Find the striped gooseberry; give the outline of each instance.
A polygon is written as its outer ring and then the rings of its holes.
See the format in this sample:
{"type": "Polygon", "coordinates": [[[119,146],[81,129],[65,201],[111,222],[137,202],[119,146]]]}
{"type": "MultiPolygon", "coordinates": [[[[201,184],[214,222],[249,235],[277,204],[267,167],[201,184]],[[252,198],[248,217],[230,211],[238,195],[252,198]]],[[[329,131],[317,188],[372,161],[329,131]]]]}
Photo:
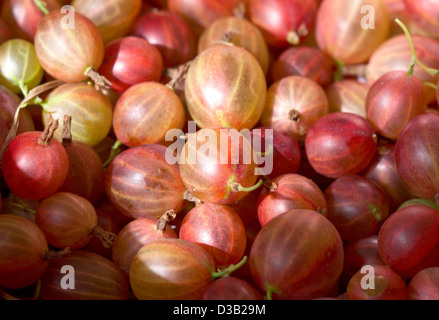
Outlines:
{"type": "Polygon", "coordinates": [[[129,300],[131,296],[129,285],[126,275],[118,269],[116,265],[109,260],[95,253],[82,250],[75,250],[68,256],[50,262],[45,272],[41,278],[40,299],[45,300],[129,300]],[[68,281],[63,280],[63,277],[71,275],[74,272],[74,290],[71,289],[73,283],[68,281]],[[66,286],[70,289],[65,290],[66,286]]]}
{"type": "Polygon", "coordinates": [[[269,46],[273,48],[286,48],[291,45],[297,45],[313,31],[317,12],[317,4],[315,0],[267,0],[263,1],[257,0],[250,0],[248,4],[249,11],[248,15],[253,24],[260,28],[269,46]]]}
{"type": "Polygon", "coordinates": [[[316,23],[316,38],[319,48],[341,64],[348,65],[366,63],[376,48],[377,48],[387,39],[390,29],[390,21],[386,7],[382,0],[366,0],[362,1],[340,0],[325,0],[320,6],[317,14],[316,23]],[[371,14],[363,8],[374,8],[374,25],[372,29],[370,26],[371,21],[367,19],[366,13],[371,14]]]}
{"type": "Polygon", "coordinates": [[[43,77],[44,72],[36,56],[34,45],[30,42],[20,39],[11,39],[0,45],[0,84],[6,87],[15,93],[22,93],[26,96],[29,91],[40,83],[43,77]]]}
{"type": "Polygon", "coordinates": [[[141,9],[142,0],[114,0],[110,1],[104,0],[73,0],[71,4],[74,8],[76,12],[91,20],[97,27],[105,44],[125,36],[129,33],[141,9]]]}
{"type": "Polygon", "coordinates": [[[110,42],[105,48],[104,58],[98,72],[107,78],[112,83],[110,88],[120,94],[132,86],[143,82],[152,81],[158,82],[161,78],[163,65],[163,59],[158,49],[146,40],[138,37],[128,36],[110,42]]]}
{"type": "Polygon", "coordinates": [[[303,142],[311,126],[320,118],[328,113],[328,100],[322,87],[312,80],[307,78],[296,76],[288,76],[272,84],[268,90],[264,110],[261,119],[261,123],[266,127],[272,127],[284,130],[293,136],[299,142],[303,142]]]}
{"type": "Polygon", "coordinates": [[[137,252],[145,245],[153,241],[164,239],[174,239],[178,238],[177,233],[170,227],[169,222],[175,218],[175,212],[169,211],[158,219],[148,218],[139,218],[132,221],[122,228],[118,234],[116,239],[113,244],[111,257],[113,262],[123,271],[129,274],[130,265],[137,252]]]}
{"type": "Polygon", "coordinates": [[[49,244],[57,248],[62,249],[68,248],[77,249],[84,247],[94,236],[100,239],[104,247],[111,247],[112,243],[116,236],[113,234],[97,226],[97,216],[94,206],[86,199],[73,193],[65,192],[58,192],[41,201],[36,211],[35,222],[44,233],[49,244]]]}
{"type": "Polygon", "coordinates": [[[65,14],[57,10],[53,10],[42,18],[38,25],[34,41],[35,48],[38,59],[43,69],[51,76],[59,80],[66,82],[78,82],[86,80],[90,78],[94,81],[96,86],[100,87],[108,85],[108,82],[95,71],[99,69],[104,57],[104,43],[102,37],[94,23],[79,13],[74,12],[74,27],[70,25],[73,22],[65,18],[65,14]]]}
{"type": "Polygon", "coordinates": [[[265,74],[268,72],[270,61],[270,53],[266,42],[260,30],[253,24],[249,21],[238,17],[225,17],[214,21],[201,35],[198,44],[198,53],[199,53],[205,50],[211,45],[223,40],[225,36],[230,38],[230,42],[235,45],[243,48],[250,52],[258,61],[265,74]]]}
{"type": "Polygon", "coordinates": [[[241,260],[244,254],[246,246],[246,233],[244,225],[238,214],[231,208],[227,206],[208,203],[203,203],[190,210],[185,216],[181,223],[179,234],[179,239],[186,240],[195,243],[201,247],[212,256],[216,266],[221,267],[226,267],[231,264],[236,264],[241,260]]]}
{"type": "Polygon", "coordinates": [[[175,67],[191,60],[195,57],[197,52],[196,47],[196,39],[193,32],[185,20],[176,13],[165,10],[154,10],[145,14],[138,18],[134,27],[134,35],[143,38],[158,49],[163,59],[163,64],[165,68],[175,67]]]}
{"type": "Polygon", "coordinates": [[[11,192],[20,197],[29,200],[39,200],[47,197],[55,193],[63,184],[67,176],[69,168],[69,162],[67,154],[61,143],[53,138],[53,134],[58,126],[58,121],[50,117],[44,132],[34,131],[22,133],[14,138],[7,146],[2,157],[1,165],[3,176],[7,185],[11,192]]]}
{"type": "Polygon", "coordinates": [[[290,211],[280,215],[272,220],[260,230],[253,243],[249,258],[252,277],[259,290],[266,294],[268,299],[313,299],[327,295],[336,284],[343,270],[343,243],[337,231],[330,221],[317,211],[299,209],[290,211]]]}
{"type": "Polygon", "coordinates": [[[257,166],[254,160],[254,155],[252,146],[249,140],[242,134],[236,131],[225,128],[216,128],[214,129],[202,129],[189,136],[184,148],[179,157],[179,165],[181,178],[189,193],[201,201],[219,204],[230,204],[240,200],[246,195],[261,185],[262,179],[257,184],[257,166]],[[206,147],[208,147],[208,153],[206,147]]]}
{"type": "Polygon", "coordinates": [[[310,179],[298,174],[286,174],[277,177],[271,180],[271,186],[263,189],[259,195],[258,204],[258,217],[260,225],[264,226],[272,219],[288,211],[296,209],[301,209],[314,210],[326,215],[327,213],[327,203],[324,195],[320,188],[310,179]]]}
{"type": "Polygon", "coordinates": [[[305,141],[305,147],[308,160],[313,168],[319,173],[330,178],[337,178],[349,175],[357,174],[367,167],[376,154],[377,146],[377,137],[370,123],[365,119],[355,114],[339,112],[335,112],[324,116],[315,122],[309,131],[305,141]]]}
{"type": "Polygon", "coordinates": [[[179,168],[178,164],[170,164],[166,158],[166,147],[162,145],[152,144],[147,144],[129,148],[116,156],[107,169],[105,176],[104,184],[106,193],[112,204],[121,212],[131,218],[160,218],[163,213],[172,210],[179,212],[185,206],[185,202],[184,196],[186,189],[180,176],[179,168]]]}
{"type": "MultiPolygon", "coordinates": [[[[84,143],[90,146],[94,146],[103,140],[109,134],[112,124],[113,108],[108,98],[89,84],[82,82],[76,83],[67,83],[62,85],[50,92],[45,101],[41,104],[43,108],[43,123],[46,124],[49,116],[62,122],[65,115],[71,116],[72,120],[71,125],[71,133],[73,139],[84,143]]],[[[55,131],[55,138],[62,141],[62,125],[55,131]]]]}
{"type": "Polygon", "coordinates": [[[251,129],[258,123],[263,111],[266,94],[266,82],[264,73],[259,63],[254,56],[245,49],[229,43],[213,45],[199,54],[191,64],[185,82],[185,98],[190,115],[200,128],[212,128],[217,127],[241,129],[251,129]]]}
{"type": "Polygon", "coordinates": [[[174,129],[182,130],[185,122],[185,109],[181,101],[171,86],[155,82],[144,82],[133,86],[123,93],[119,99],[114,110],[113,121],[113,127],[117,140],[130,147],[143,144],[166,143],[165,139],[169,130],[174,129]]]}
{"type": "MultiPolygon", "coordinates": [[[[15,215],[7,214],[1,214],[0,217],[0,281],[0,287],[11,289],[20,289],[31,285],[39,280],[45,271],[51,258],[55,258],[56,254],[50,251],[44,234],[36,224],[26,218],[15,215]]],[[[67,250],[61,254],[68,254],[67,250]]]]}

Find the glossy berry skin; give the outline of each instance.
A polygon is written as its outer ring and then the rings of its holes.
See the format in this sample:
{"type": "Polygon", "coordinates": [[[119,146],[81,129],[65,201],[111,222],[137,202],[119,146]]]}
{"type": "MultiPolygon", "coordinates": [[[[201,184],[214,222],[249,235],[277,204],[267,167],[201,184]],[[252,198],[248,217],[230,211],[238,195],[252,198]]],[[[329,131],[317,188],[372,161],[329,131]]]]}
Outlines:
{"type": "Polygon", "coordinates": [[[259,289],[263,292],[271,289],[273,293],[273,299],[313,299],[327,295],[336,284],[343,268],[343,247],[341,238],[333,225],[323,216],[315,211],[307,210],[292,210],[277,217],[264,226],[256,237],[252,246],[249,259],[252,278],[259,289]],[[302,273],[301,270],[308,270],[302,273]]]}
{"type": "Polygon", "coordinates": [[[369,89],[369,85],[366,83],[362,83],[355,80],[345,79],[334,83],[327,88],[326,92],[328,100],[330,113],[335,112],[347,112],[356,114],[366,118],[366,114],[365,103],[366,99],[369,89]]]}
{"type": "Polygon", "coordinates": [[[91,147],[79,141],[71,141],[62,143],[69,159],[69,172],[62,186],[60,187],[59,191],[70,192],[85,198],[92,203],[97,201],[103,191],[105,171],[101,159],[95,150],[91,147]]]}
{"type": "Polygon", "coordinates": [[[362,239],[346,243],[344,247],[344,260],[343,271],[340,280],[342,286],[346,287],[350,280],[363,266],[368,265],[385,265],[380,256],[378,250],[378,235],[373,235],[362,239]]]}
{"type": "Polygon", "coordinates": [[[123,227],[118,234],[117,237],[113,243],[111,255],[112,260],[118,267],[129,275],[129,268],[132,260],[140,249],[145,245],[154,241],[162,239],[175,239],[179,237],[174,230],[168,225],[166,226],[165,230],[157,230],[157,224],[158,220],[150,218],[140,218],[132,221],[123,227]]]}
{"type": "Polygon", "coordinates": [[[262,126],[271,127],[284,130],[294,137],[299,142],[303,142],[309,130],[317,120],[327,114],[329,110],[328,101],[324,91],[321,86],[312,80],[303,77],[295,76],[288,76],[272,84],[268,89],[263,113],[261,119],[262,126]]]}
{"type": "Polygon", "coordinates": [[[114,0],[110,1],[102,0],[73,0],[72,5],[75,9],[75,11],[91,20],[97,27],[105,44],[125,36],[129,33],[141,9],[142,4],[142,0],[114,0]]]}
{"type": "Polygon", "coordinates": [[[152,82],[145,82],[130,87],[118,100],[114,110],[113,121],[113,126],[115,134],[118,140],[127,146],[131,147],[143,144],[150,144],[157,143],[164,144],[171,143],[165,141],[166,135],[170,129],[183,129],[185,122],[185,109],[180,99],[171,88],[160,83],[152,82]]]}
{"type": "Polygon", "coordinates": [[[162,145],[150,144],[131,148],[121,153],[115,158],[106,171],[104,182],[104,187],[107,195],[113,205],[121,212],[131,218],[158,218],[167,211],[172,209],[178,212],[185,206],[184,194],[186,189],[180,177],[178,164],[169,164],[166,159],[166,147],[162,145]]]}
{"type": "Polygon", "coordinates": [[[217,20],[204,31],[200,37],[198,44],[198,53],[203,51],[216,42],[221,41],[226,33],[231,33],[231,37],[230,42],[237,46],[242,47],[251,53],[258,61],[265,74],[267,74],[270,63],[270,55],[268,46],[260,30],[253,24],[250,21],[236,17],[226,17],[217,20]]]}
{"type": "Polygon", "coordinates": [[[378,146],[378,155],[362,173],[367,178],[376,182],[385,190],[389,197],[390,203],[390,214],[397,210],[402,203],[414,197],[413,196],[402,182],[396,167],[395,154],[395,144],[386,144],[378,146]]]}
{"type": "Polygon", "coordinates": [[[431,268],[427,268],[421,271],[414,276],[410,281],[408,285],[408,298],[411,300],[439,300],[439,267],[433,267],[431,268]]]}
{"type": "MultiPolygon", "coordinates": [[[[1,4],[1,14],[2,18],[6,24],[8,26],[13,38],[19,38],[32,42],[35,36],[38,24],[45,14],[34,4],[36,3],[32,0],[4,0],[1,4]]],[[[45,3],[49,11],[55,10],[59,11],[61,8],[60,0],[45,0],[45,3]]]]}
{"type": "Polygon", "coordinates": [[[395,212],[387,219],[381,228],[378,237],[378,245],[379,253],[383,261],[391,268],[403,277],[410,278],[420,271],[426,268],[439,266],[439,218],[438,211],[428,206],[422,205],[411,205],[395,212]]]}
{"type": "Polygon", "coordinates": [[[264,128],[257,128],[251,131],[252,141],[253,148],[260,158],[259,167],[263,167],[266,176],[271,179],[275,178],[284,174],[292,173],[296,173],[300,166],[302,153],[299,144],[294,137],[282,130],[278,129],[264,128]],[[271,173],[269,172],[268,161],[272,161],[273,164],[271,173]],[[260,140],[260,148],[256,147],[260,140]],[[268,130],[272,130],[272,137],[268,130]]]}
{"type": "Polygon", "coordinates": [[[42,18],[38,26],[34,43],[38,59],[41,65],[46,72],[53,77],[59,80],[67,82],[78,82],[88,79],[88,72],[90,68],[97,70],[100,66],[104,57],[104,43],[97,27],[88,19],[78,13],[75,13],[75,25],[74,29],[64,28],[62,24],[65,15],[57,10],[55,10],[42,18]]]}
{"type": "Polygon", "coordinates": [[[358,173],[367,167],[375,155],[377,146],[376,141],[376,136],[372,127],[364,118],[354,114],[337,112],[324,116],[318,120],[309,131],[305,142],[306,154],[311,165],[318,173],[331,178],[337,178],[358,173]]]}
{"type": "Polygon", "coordinates": [[[198,300],[202,299],[204,293],[213,281],[212,273],[215,272],[215,263],[209,254],[199,246],[191,242],[179,239],[161,239],[148,244],[142,247],[133,259],[130,270],[130,282],[134,295],[140,300],[198,300]],[[160,281],[157,281],[157,271],[159,269],[160,281]]]}
{"type": "MultiPolygon", "coordinates": [[[[347,287],[346,295],[348,300],[407,300],[407,286],[403,278],[387,266],[379,265],[371,265],[374,271],[374,284],[375,288],[367,289],[362,289],[362,282],[365,276],[371,277],[372,275],[365,272],[358,271],[351,279],[347,287]]],[[[372,280],[368,279],[369,283],[372,280]]]]}
{"type": "Polygon", "coordinates": [[[342,177],[335,180],[325,191],[325,197],[327,201],[328,209],[326,217],[334,224],[343,240],[348,242],[362,239],[377,234],[381,226],[389,214],[389,198],[385,191],[378,185],[367,178],[353,174],[352,176],[342,177]]]}
{"type": "Polygon", "coordinates": [[[407,73],[402,71],[394,71],[386,74],[379,78],[371,87],[366,98],[366,108],[367,118],[374,128],[377,133],[386,138],[393,140],[397,140],[401,132],[408,122],[416,116],[425,112],[427,108],[425,97],[424,86],[414,75],[407,75],[407,73]]]}
{"type": "Polygon", "coordinates": [[[84,198],[69,192],[58,192],[41,201],[36,211],[35,222],[44,233],[47,239],[48,243],[59,249],[71,248],[72,250],[84,247],[93,237],[92,229],[97,226],[97,214],[92,204],[84,198]]]}
{"type": "Polygon", "coordinates": [[[225,277],[217,280],[207,289],[203,296],[203,300],[231,300],[235,301],[244,300],[264,300],[264,298],[259,291],[246,281],[235,277],[225,277]]]}
{"type": "Polygon", "coordinates": [[[189,212],[182,221],[179,233],[179,239],[186,240],[198,244],[210,254],[218,267],[225,267],[239,262],[243,256],[246,246],[246,233],[244,225],[238,214],[231,208],[227,206],[216,205],[208,203],[204,203],[196,207],[189,212]]]}
{"type": "Polygon", "coordinates": [[[168,0],[168,9],[182,17],[190,26],[196,35],[199,36],[206,27],[210,26],[215,21],[221,18],[229,16],[233,16],[234,10],[239,4],[240,0],[231,0],[227,1],[219,0],[168,0]]]}
{"type": "Polygon", "coordinates": [[[300,76],[308,78],[314,81],[324,88],[327,88],[333,81],[333,63],[329,57],[317,48],[305,46],[298,47],[292,47],[287,49],[280,54],[271,67],[270,73],[272,81],[274,82],[278,81],[287,76],[300,76]]]}
{"type": "Polygon", "coordinates": [[[11,192],[20,197],[29,200],[39,200],[47,197],[55,193],[63,184],[67,176],[69,168],[69,162],[67,154],[61,143],[53,139],[48,144],[39,141],[42,132],[33,131],[21,134],[14,138],[6,148],[2,158],[1,166],[4,178],[11,192]]]}
{"type": "MultiPolygon", "coordinates": [[[[402,34],[390,38],[384,42],[381,46],[377,48],[369,59],[366,75],[369,84],[372,85],[378,78],[391,71],[401,71],[408,72],[407,67],[409,66],[412,53],[406,36],[402,34]]],[[[439,49],[439,41],[433,38],[418,35],[414,35],[412,38],[416,53],[421,62],[427,67],[437,69],[439,68],[439,57],[435,54],[439,49]]],[[[422,82],[437,82],[439,78],[438,74],[434,76],[428,73],[416,63],[413,74],[422,82]]],[[[425,87],[427,102],[434,100],[435,96],[434,90],[429,87],[425,87]]]]}
{"type": "Polygon", "coordinates": [[[3,288],[13,289],[24,288],[31,285],[40,279],[47,267],[47,261],[43,261],[43,253],[48,250],[48,245],[44,234],[34,223],[27,219],[16,215],[6,214],[0,214],[0,257],[0,286],[3,288]]]}
{"type": "Polygon", "coordinates": [[[409,16],[415,23],[417,25],[432,38],[439,38],[439,22],[436,20],[439,15],[439,1],[435,0],[416,1],[412,0],[403,0],[406,7],[406,10],[409,16]]]}
{"type": "Polygon", "coordinates": [[[325,0],[320,6],[317,14],[316,23],[316,38],[319,48],[335,59],[346,65],[365,63],[377,47],[387,39],[390,28],[390,20],[384,2],[380,0],[350,1],[349,0],[325,0]],[[363,28],[364,18],[367,12],[362,12],[362,8],[368,5],[374,7],[374,29],[369,27],[363,28]]]}
{"type": "Polygon", "coordinates": [[[131,296],[128,279],[111,261],[95,253],[82,250],[75,250],[68,256],[50,262],[45,273],[41,279],[41,289],[40,298],[43,300],[129,300],[131,296]],[[64,290],[60,284],[65,275],[64,266],[72,266],[75,273],[75,290],[64,290]]]}
{"type": "Polygon", "coordinates": [[[253,24],[260,28],[270,47],[275,48],[285,48],[291,45],[290,35],[291,31],[296,33],[295,38],[293,41],[296,45],[310,33],[314,25],[317,11],[317,5],[315,0],[295,0],[291,1],[285,0],[250,0],[248,5],[249,9],[248,15],[253,24]]]}
{"type": "Polygon", "coordinates": [[[252,187],[257,181],[257,176],[256,174],[257,166],[253,159],[253,151],[249,141],[243,135],[225,128],[219,128],[215,129],[202,129],[189,137],[180,156],[179,165],[181,178],[187,189],[190,193],[201,201],[219,204],[231,204],[242,199],[248,192],[238,190],[233,188],[233,184],[237,183],[246,188],[252,187]],[[207,157],[205,152],[206,136],[210,141],[208,145],[212,147],[212,152],[207,157]],[[239,141],[239,146],[232,146],[233,141],[239,141]]]}
{"type": "Polygon", "coordinates": [[[266,82],[264,73],[258,61],[246,49],[233,45],[214,45],[199,54],[190,66],[185,82],[185,94],[188,110],[191,116],[200,128],[212,128],[219,127],[240,129],[252,129],[258,122],[263,112],[266,94],[266,82]]]}
{"type": "Polygon", "coordinates": [[[439,142],[437,138],[437,129],[439,125],[439,114],[431,113],[427,113],[418,116],[411,120],[404,129],[397,142],[395,148],[395,154],[396,166],[401,179],[409,191],[418,197],[430,199],[435,197],[439,192],[439,142]]]}
{"type": "Polygon", "coordinates": [[[195,35],[185,20],[177,14],[166,10],[159,10],[149,12],[138,18],[134,28],[134,35],[143,38],[158,49],[163,59],[163,64],[165,68],[175,67],[193,59],[197,52],[195,35]]]}
{"type": "MultiPolygon", "coordinates": [[[[112,123],[113,108],[110,101],[104,94],[85,82],[80,82],[76,83],[67,83],[60,86],[50,92],[43,104],[43,122],[45,125],[50,116],[62,123],[63,119],[65,115],[71,116],[71,132],[73,140],[81,141],[92,147],[101,142],[109,133],[111,129],[112,123]]],[[[62,136],[62,126],[59,126],[54,135],[55,139],[61,140],[62,136]]]]}
{"type": "Polygon", "coordinates": [[[261,226],[265,226],[269,221],[286,212],[296,209],[301,209],[314,210],[326,215],[327,207],[327,203],[324,195],[320,188],[309,178],[296,174],[287,174],[276,177],[271,181],[275,185],[275,189],[265,188],[261,191],[258,201],[258,218],[261,226]]]}
{"type": "Polygon", "coordinates": [[[138,37],[129,36],[112,41],[105,48],[105,52],[103,61],[98,72],[107,78],[112,84],[110,88],[120,94],[127,90],[129,87],[139,83],[150,81],[160,82],[163,66],[163,59],[158,49],[146,40],[138,37]]]}

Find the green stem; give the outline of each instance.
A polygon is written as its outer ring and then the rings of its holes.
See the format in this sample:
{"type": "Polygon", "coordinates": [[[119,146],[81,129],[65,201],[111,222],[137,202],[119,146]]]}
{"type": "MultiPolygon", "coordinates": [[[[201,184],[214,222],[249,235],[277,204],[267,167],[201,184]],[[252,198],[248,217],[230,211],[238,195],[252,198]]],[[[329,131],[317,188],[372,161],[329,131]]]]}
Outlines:
{"type": "Polygon", "coordinates": [[[237,183],[233,183],[232,190],[236,192],[251,192],[257,189],[262,185],[264,181],[262,179],[258,181],[258,183],[250,187],[243,187],[241,184],[237,183]]]}
{"type": "Polygon", "coordinates": [[[15,203],[8,203],[8,205],[22,209],[24,211],[31,212],[29,213],[36,214],[36,211],[19,204],[15,203]]]}
{"type": "Polygon", "coordinates": [[[275,288],[270,285],[266,284],[265,289],[266,287],[266,294],[265,299],[270,301],[273,300],[273,293],[280,293],[275,288]]]}
{"type": "Polygon", "coordinates": [[[21,80],[18,85],[24,97],[26,97],[28,94],[29,93],[27,85],[25,85],[21,80]]]}
{"type": "Polygon", "coordinates": [[[415,64],[416,63],[424,70],[432,76],[438,75],[439,74],[439,70],[426,67],[418,58],[416,54],[416,53],[412,38],[409,31],[402,21],[397,18],[396,17],[395,21],[401,28],[405,34],[409,42],[410,48],[411,48],[412,56],[410,63],[408,74],[410,76],[413,72],[415,64]]]}
{"type": "Polygon", "coordinates": [[[338,82],[342,80],[343,80],[343,71],[344,63],[339,60],[335,60],[335,63],[337,68],[335,73],[334,74],[334,82],[338,82]]]}
{"type": "Polygon", "coordinates": [[[41,280],[38,280],[37,284],[36,282],[36,287],[35,292],[33,296],[34,299],[38,300],[40,296],[41,288],[41,280]]]}
{"type": "Polygon", "coordinates": [[[439,206],[439,194],[438,192],[435,196],[435,200],[437,205],[439,206]]]}
{"type": "Polygon", "coordinates": [[[120,148],[123,144],[123,143],[117,140],[112,147],[111,150],[110,154],[108,158],[103,165],[105,167],[107,167],[119,153],[120,152],[120,148]]]}
{"type": "Polygon", "coordinates": [[[41,11],[46,15],[50,14],[49,13],[49,11],[48,11],[46,3],[42,0],[34,0],[35,5],[37,6],[40,11],[41,11]]]}
{"type": "Polygon", "coordinates": [[[212,277],[214,278],[218,278],[226,276],[228,276],[233,272],[237,270],[243,266],[247,261],[247,256],[244,256],[239,263],[238,263],[234,265],[233,264],[226,268],[226,269],[216,272],[212,273],[212,277]]]}

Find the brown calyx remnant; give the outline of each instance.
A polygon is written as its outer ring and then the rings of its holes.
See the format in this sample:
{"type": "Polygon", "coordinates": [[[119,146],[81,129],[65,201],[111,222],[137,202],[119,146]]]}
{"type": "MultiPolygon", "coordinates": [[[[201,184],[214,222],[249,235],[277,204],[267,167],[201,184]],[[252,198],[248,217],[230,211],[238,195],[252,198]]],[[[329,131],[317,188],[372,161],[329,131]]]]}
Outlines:
{"type": "Polygon", "coordinates": [[[69,255],[71,254],[71,250],[68,247],[64,249],[59,251],[45,251],[43,254],[43,260],[46,261],[51,261],[56,260],[69,255]]]}
{"type": "Polygon", "coordinates": [[[87,73],[87,76],[94,82],[94,86],[96,90],[100,91],[102,87],[103,88],[109,89],[112,85],[112,84],[108,79],[101,75],[96,71],[92,68],[90,68],[87,73]]]}
{"type": "Polygon", "coordinates": [[[165,85],[169,88],[174,91],[177,86],[185,79],[188,71],[192,62],[193,61],[190,61],[186,63],[181,65],[174,68],[169,68],[165,70],[164,75],[166,77],[172,79],[165,85]]]}
{"type": "Polygon", "coordinates": [[[71,116],[65,115],[64,118],[63,123],[62,142],[64,144],[68,144],[72,142],[71,127],[71,116]]]}
{"type": "Polygon", "coordinates": [[[264,186],[270,190],[270,192],[274,192],[276,191],[278,187],[276,183],[275,183],[271,180],[268,179],[264,181],[264,186]]]}
{"type": "Polygon", "coordinates": [[[114,233],[107,231],[100,227],[96,226],[92,228],[91,232],[94,236],[100,240],[105,248],[111,248],[113,244],[113,242],[116,238],[116,236],[114,233]]]}
{"type": "Polygon", "coordinates": [[[163,232],[171,221],[175,219],[177,215],[175,211],[173,210],[169,210],[159,218],[157,223],[156,225],[156,229],[161,232],[163,232]]]}
{"type": "Polygon", "coordinates": [[[184,200],[195,203],[196,206],[198,206],[202,204],[202,202],[201,200],[197,198],[193,195],[187,190],[186,189],[183,196],[184,200]]]}
{"type": "Polygon", "coordinates": [[[300,122],[301,118],[300,119],[300,114],[297,110],[293,109],[291,109],[288,114],[288,119],[296,122],[300,122]]]}
{"type": "Polygon", "coordinates": [[[57,121],[59,120],[54,120],[52,116],[50,114],[46,126],[43,132],[39,138],[39,143],[44,145],[48,145],[53,138],[54,134],[58,127],[59,122],[57,121]]]}

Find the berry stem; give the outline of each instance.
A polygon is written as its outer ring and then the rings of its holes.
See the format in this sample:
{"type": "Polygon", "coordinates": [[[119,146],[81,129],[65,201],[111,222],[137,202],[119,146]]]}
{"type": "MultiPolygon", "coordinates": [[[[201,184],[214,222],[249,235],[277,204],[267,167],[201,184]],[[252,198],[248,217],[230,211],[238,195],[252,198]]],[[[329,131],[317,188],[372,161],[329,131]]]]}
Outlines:
{"type": "Polygon", "coordinates": [[[233,272],[237,270],[243,266],[247,261],[247,256],[244,256],[240,262],[234,265],[233,264],[228,267],[227,268],[217,272],[211,274],[213,278],[218,278],[226,276],[228,276],[233,272]]]}
{"type": "Polygon", "coordinates": [[[92,234],[101,241],[104,247],[107,248],[111,248],[114,240],[116,239],[116,235],[114,233],[107,231],[102,228],[98,226],[96,226],[92,228],[91,233],[92,234]]]}
{"type": "Polygon", "coordinates": [[[34,3],[40,11],[41,11],[46,15],[50,14],[49,13],[48,8],[47,10],[47,6],[45,2],[46,1],[40,0],[35,0],[33,1],[34,3]]]}
{"type": "Polygon", "coordinates": [[[64,115],[63,126],[62,139],[62,143],[65,144],[69,144],[72,142],[71,127],[71,116],[67,115],[64,115]]]}
{"type": "Polygon", "coordinates": [[[338,82],[344,79],[343,75],[344,63],[339,60],[335,60],[336,70],[334,73],[334,82],[338,82]]]}
{"type": "Polygon", "coordinates": [[[438,89],[438,86],[436,84],[429,82],[423,82],[424,87],[425,86],[433,89],[436,90],[438,89]]]}
{"type": "Polygon", "coordinates": [[[166,228],[170,221],[171,221],[175,219],[177,214],[176,213],[174,210],[169,210],[159,218],[157,223],[156,226],[156,230],[163,232],[166,228]]]}
{"type": "Polygon", "coordinates": [[[44,145],[48,145],[53,138],[55,132],[58,128],[59,122],[57,119],[55,121],[51,115],[49,115],[48,121],[46,127],[43,132],[39,138],[39,143],[44,145]]]}
{"type": "Polygon", "coordinates": [[[51,261],[59,259],[65,256],[70,255],[71,251],[68,247],[60,251],[45,251],[43,254],[43,260],[46,261],[51,261]]]}
{"type": "Polygon", "coordinates": [[[234,182],[230,183],[230,188],[231,186],[232,191],[237,192],[251,192],[257,189],[263,184],[263,180],[261,178],[256,184],[250,187],[244,187],[240,184],[236,182],[234,182]]]}
{"type": "Polygon", "coordinates": [[[105,167],[107,167],[113,161],[115,157],[119,154],[120,150],[119,150],[123,143],[117,140],[112,147],[111,150],[110,154],[108,158],[103,165],[105,167]]]}
{"type": "Polygon", "coordinates": [[[36,214],[36,210],[31,209],[20,204],[16,203],[8,202],[8,205],[11,206],[18,208],[26,212],[27,212],[31,213],[35,215],[36,214]]]}
{"type": "Polygon", "coordinates": [[[412,55],[409,68],[408,75],[412,75],[414,70],[415,65],[416,63],[424,70],[432,76],[438,75],[439,74],[439,70],[426,67],[418,58],[416,52],[412,38],[409,31],[402,21],[397,18],[396,17],[395,21],[401,28],[405,34],[408,40],[411,49],[412,55]]]}
{"type": "Polygon", "coordinates": [[[18,85],[24,97],[26,97],[28,94],[29,93],[27,85],[25,85],[21,80],[18,85]]]}

